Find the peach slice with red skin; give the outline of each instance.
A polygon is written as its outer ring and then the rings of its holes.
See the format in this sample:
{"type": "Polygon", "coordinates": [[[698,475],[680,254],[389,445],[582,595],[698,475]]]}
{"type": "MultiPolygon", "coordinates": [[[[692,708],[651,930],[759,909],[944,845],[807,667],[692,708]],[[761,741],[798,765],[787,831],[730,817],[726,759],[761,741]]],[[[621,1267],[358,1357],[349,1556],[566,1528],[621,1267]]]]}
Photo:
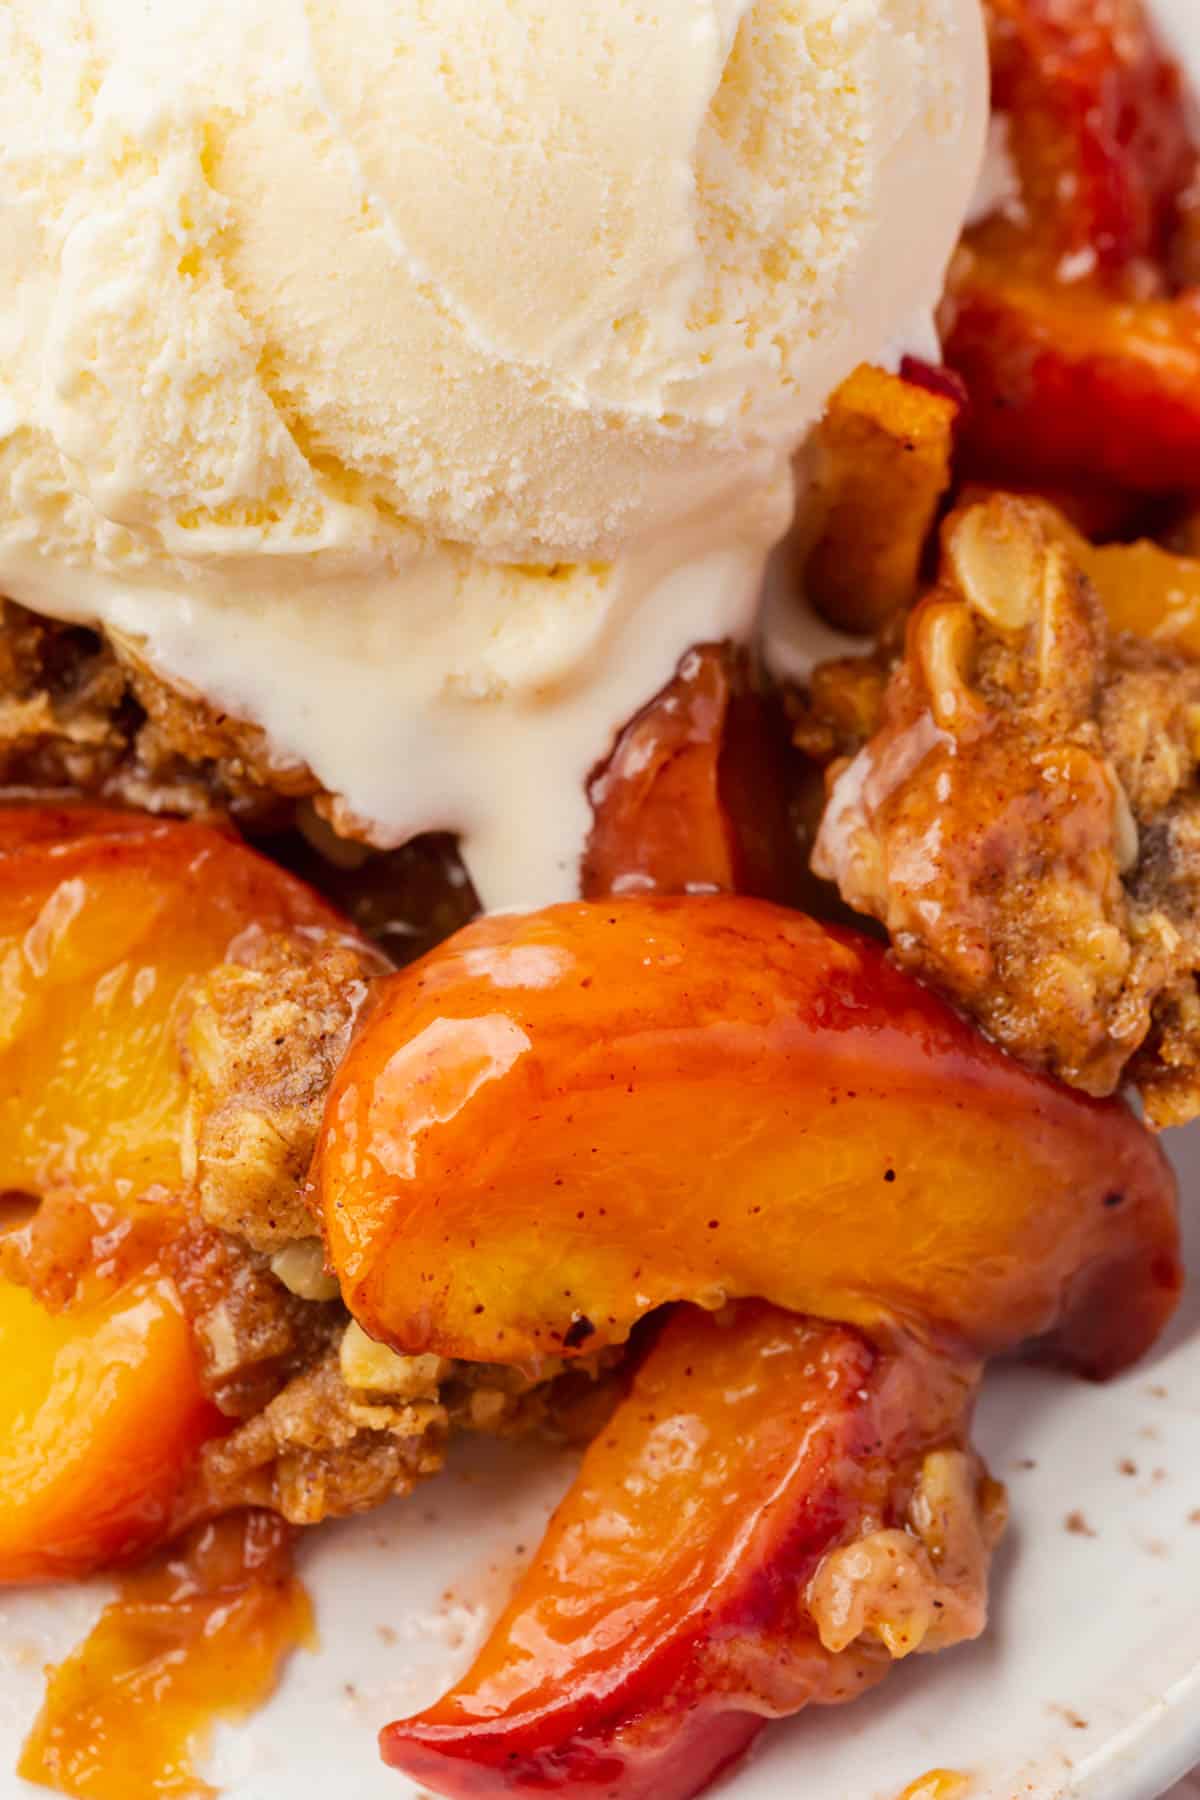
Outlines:
{"type": "Polygon", "coordinates": [[[1200,157],[1191,134],[1185,83],[1156,40],[1143,0],[989,0],[994,106],[1012,124],[1012,146],[1021,181],[1020,203],[973,228],[951,271],[941,330],[947,358],[970,392],[963,446],[968,469],[983,478],[1039,487],[1100,483],[1139,494],[1185,492],[1200,485],[1200,310],[1196,292],[1200,157]]]}
{"type": "Polygon", "coordinates": [[[790,1310],[886,1332],[898,1324],[968,1355],[990,1354],[1039,1337],[1066,1363],[1099,1377],[1137,1358],[1170,1314],[1181,1284],[1173,1178],[1159,1147],[1121,1102],[1096,1102],[1029,1072],[992,1046],[869,941],[764,902],[720,896],[579,903],[478,921],[406,971],[387,979],[330,1092],[316,1171],[330,1254],[348,1306],[370,1334],[404,1351],[519,1364],[624,1342],[638,1318],[671,1301],[757,1296],[790,1310]]]}
{"type": "Polygon", "coordinates": [[[963,1450],[975,1373],[912,1351],[882,1354],[854,1332],[745,1302],[729,1320],[681,1307],[665,1325],[608,1428],[595,1440],[528,1573],[469,1673],[450,1693],[418,1717],[391,1725],[380,1734],[384,1760],[453,1800],[566,1791],[579,1800],[686,1800],[746,1749],[768,1720],[810,1705],[854,1698],[886,1673],[891,1656],[975,1636],[983,1621],[982,1590],[992,1535],[985,1513],[997,1494],[963,1450]],[[946,1598],[911,1526],[914,1499],[930,1456],[953,1458],[965,1472],[963,1510],[975,1553],[942,1570],[946,1598]],[[834,1634],[814,1583],[826,1554],[850,1543],[869,1562],[872,1540],[887,1563],[889,1592],[878,1611],[834,1634]]]}
{"type": "Polygon", "coordinates": [[[1125,302],[1090,285],[1065,286],[998,254],[964,248],[953,263],[942,319],[947,361],[965,381],[970,397],[964,424],[964,448],[970,470],[994,481],[1012,477],[1022,484],[1097,480],[1140,493],[1200,490],[1200,297],[1125,302]]]}
{"type": "Polygon", "coordinates": [[[192,1337],[165,1254],[184,1227],[180,1154],[186,1092],[175,1045],[178,1000],[187,982],[225,960],[239,937],[252,927],[285,931],[338,926],[337,916],[303,885],[218,831],[136,815],[76,807],[0,810],[0,1190],[47,1198],[40,1215],[4,1240],[0,1262],[25,1285],[0,1280],[0,1343],[9,1372],[0,1410],[0,1583],[76,1576],[145,1550],[174,1524],[174,1504],[201,1443],[226,1425],[202,1392],[192,1337]]]}
{"type": "Polygon", "coordinates": [[[994,107],[1011,122],[1013,151],[1022,179],[1024,226],[1052,258],[1090,251],[1103,271],[1118,271],[1140,259],[1160,259],[1168,249],[1183,194],[1196,175],[1197,161],[1189,130],[1186,91],[1179,71],[1156,40],[1144,0],[988,0],[994,107]]]}
{"type": "Polygon", "coordinates": [[[787,816],[784,741],[765,698],[753,687],[744,653],[727,643],[698,646],[685,654],[673,679],[622,731],[608,760],[593,774],[588,787],[594,818],[581,869],[581,891],[586,898],[635,893],[740,892],[785,900],[804,879],[796,837],[787,816]]]}
{"type": "Polygon", "coordinates": [[[449,1278],[429,1299],[416,1266],[418,1330],[458,1317],[459,1255],[473,1260],[474,1322],[496,1303],[525,1350],[556,1310],[564,1349],[605,1340],[604,1326],[576,1313],[564,1332],[560,1291],[534,1326],[519,1305],[529,1274],[511,1266],[496,1214],[515,1216],[518,1238],[540,1213],[546,1268],[590,1298],[624,1239],[636,1249],[637,1308],[728,1272],[702,1219],[709,1193],[757,1247],[756,1280],[777,1293],[791,1263],[827,1285],[858,1261],[859,1290],[788,1290],[789,1304],[872,1316],[886,1350],[850,1330],[750,1300],[723,1317],[677,1307],[644,1358],[628,1397],[592,1447],[535,1560],[469,1673],[442,1701],[380,1734],[384,1760],[453,1800],[569,1791],[573,1800],[689,1800],[744,1751],[769,1718],[858,1695],[911,1647],[939,1648],[982,1629],[994,1490],[964,1450],[977,1369],[944,1350],[1062,1326],[1059,1351],[1095,1373],[1131,1357],[1168,1314],[1178,1280],[1171,1184],[1155,1144],[1124,1109],[1076,1099],[1009,1062],[865,943],[768,906],[696,899],[576,908],[475,927],[385,996],[328,1115],[346,1158],[326,1192],[353,1207],[354,1173],[396,1182],[405,1257],[426,1255],[421,1229],[463,1232],[440,1243],[449,1278]],[[927,1559],[912,1594],[916,1473],[924,1458],[972,1472],[974,1493],[959,1497],[973,1551],[927,1559]],[[501,1091],[475,1129],[490,1133],[473,1160],[458,1116],[496,1081],[501,1091]],[[1033,1313],[1019,1317],[1025,1253],[1047,1259],[1033,1313]],[[958,1299],[977,1280],[978,1306],[947,1317],[939,1284],[956,1263],[958,1299]],[[853,1622],[840,1633],[821,1612],[822,1582],[853,1622]],[[899,1315],[917,1331],[923,1302],[932,1349],[893,1329],[899,1315]],[[904,1181],[912,1211],[870,1203],[904,1181]],[[1025,1183],[1048,1212],[1044,1238],[1025,1206],[1025,1183]],[[473,1209],[470,1220],[438,1217],[440,1194],[473,1209]],[[1127,1205],[1134,1223],[1121,1246],[1109,1226],[1127,1205]],[[540,1132],[555,1132],[547,1162],[528,1155],[540,1132]],[[687,1265],[689,1237],[708,1247],[707,1266],[687,1265]],[[601,1243],[594,1269],[587,1261],[587,1218],[601,1243]],[[515,1094],[505,1084],[525,1056],[531,1061],[515,1094]],[[809,1206],[807,1238],[785,1215],[809,1206]],[[603,1103],[616,1087],[624,1129],[603,1103]],[[940,1557],[944,1599],[927,1589],[940,1557]],[[1049,1239],[1060,1231],[1071,1247],[1059,1261],[1049,1239]],[[854,1232],[834,1251],[823,1237],[854,1232]],[[854,1565],[832,1571],[844,1546],[854,1565]]]}

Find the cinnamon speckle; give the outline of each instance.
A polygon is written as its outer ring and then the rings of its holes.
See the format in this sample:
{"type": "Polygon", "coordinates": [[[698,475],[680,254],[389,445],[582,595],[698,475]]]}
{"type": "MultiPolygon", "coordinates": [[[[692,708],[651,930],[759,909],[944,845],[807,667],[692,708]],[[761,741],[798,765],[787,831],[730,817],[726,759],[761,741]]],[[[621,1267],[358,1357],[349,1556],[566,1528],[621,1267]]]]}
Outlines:
{"type": "Polygon", "coordinates": [[[587,1342],[596,1332],[596,1326],[584,1314],[576,1314],[564,1335],[562,1341],[565,1348],[577,1349],[587,1342]]]}

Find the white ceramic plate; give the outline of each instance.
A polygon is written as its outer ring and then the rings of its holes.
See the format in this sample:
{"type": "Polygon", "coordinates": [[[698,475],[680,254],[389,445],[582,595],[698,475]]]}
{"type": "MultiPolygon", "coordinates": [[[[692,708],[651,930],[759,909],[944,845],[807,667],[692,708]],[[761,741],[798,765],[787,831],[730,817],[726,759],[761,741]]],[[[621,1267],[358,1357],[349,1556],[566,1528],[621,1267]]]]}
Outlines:
{"type": "MultiPolygon", "coordinates": [[[[981,1409],[978,1442],[1010,1489],[1014,1523],[995,1578],[992,1628],[980,1645],[905,1667],[867,1701],[771,1730],[756,1757],[720,1790],[730,1800],[893,1800],[908,1782],[937,1765],[972,1775],[971,1800],[1150,1800],[1200,1758],[1200,1130],[1199,1125],[1175,1137],[1172,1147],[1193,1214],[1190,1262],[1197,1281],[1166,1341],[1145,1365],[1117,1385],[1094,1389],[1048,1374],[1014,1368],[992,1372],[981,1409]]],[[[472,1452],[414,1498],[364,1520],[317,1534],[303,1557],[303,1573],[316,1600],[322,1648],[296,1659],[275,1701],[244,1728],[220,1729],[206,1774],[235,1800],[413,1800],[415,1788],[377,1763],[373,1735],[379,1726],[430,1701],[466,1664],[571,1473],[567,1460],[518,1450],[472,1452]]],[[[97,1584],[84,1590],[7,1597],[0,1606],[0,1796],[45,1794],[9,1774],[40,1700],[43,1664],[64,1654],[86,1630],[108,1590],[97,1584]]],[[[1164,21],[1200,76],[1200,0],[1156,0],[1164,21]]]]}

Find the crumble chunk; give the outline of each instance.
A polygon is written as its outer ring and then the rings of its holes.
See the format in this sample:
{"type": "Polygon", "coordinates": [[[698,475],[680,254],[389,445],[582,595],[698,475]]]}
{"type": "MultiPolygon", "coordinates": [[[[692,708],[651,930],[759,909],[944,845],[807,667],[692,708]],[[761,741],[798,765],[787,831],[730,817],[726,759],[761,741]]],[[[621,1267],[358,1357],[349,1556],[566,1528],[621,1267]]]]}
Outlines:
{"type": "Polygon", "coordinates": [[[183,1149],[184,1172],[193,1184],[196,1206],[207,1224],[233,1233],[258,1251],[276,1253],[319,1234],[305,1185],[326,1096],[373,977],[388,971],[386,959],[363,944],[333,931],[304,936],[251,934],[241,943],[238,960],[220,966],[193,988],[184,1005],[178,1037],[188,1084],[188,1106],[183,1149]]]}
{"type": "Polygon", "coordinates": [[[932,1653],[979,1636],[986,1624],[989,1563],[1007,1523],[1007,1496],[973,1451],[949,1448],[929,1452],[919,1468],[903,1525],[867,1530],[860,1537],[829,1552],[809,1583],[807,1599],[823,1645],[838,1655],[857,1643],[878,1644],[896,1661],[916,1652],[932,1653]]]}
{"type": "Polygon", "coordinates": [[[1200,1112],[1200,792],[1200,665],[1171,643],[1115,630],[1072,548],[1071,533],[1045,504],[997,495],[953,514],[944,531],[941,580],[910,618],[905,649],[869,718],[873,681],[826,670],[800,719],[801,742],[843,748],[848,721],[862,720],[870,733],[855,755],[834,761],[812,866],[837,884],[846,903],[885,924],[899,962],[945,992],[1009,1050],[1095,1094],[1109,1094],[1127,1077],[1140,1088],[1155,1125],[1178,1123],[1200,1112]]]}
{"type": "Polygon", "coordinates": [[[349,1314],[325,1265],[317,1218],[308,1201],[308,1173],[328,1089],[374,979],[391,966],[369,946],[333,931],[284,934],[247,933],[232,959],[191,988],[181,1009],[177,1040],[190,1091],[183,1163],[191,1184],[187,1206],[205,1224],[184,1237],[173,1253],[173,1269],[195,1333],[206,1387],[237,1428],[205,1448],[190,1515],[236,1504],[268,1505],[298,1525],[368,1509],[442,1467],[448,1437],[461,1430],[506,1435],[542,1430],[572,1436],[572,1420],[587,1412],[589,1428],[610,1401],[607,1377],[620,1355],[600,1356],[568,1371],[555,1361],[531,1371],[401,1355],[370,1339],[349,1314]]]}
{"type": "Polygon", "coordinates": [[[49,620],[10,601],[0,601],[0,788],[68,792],[151,811],[203,818],[230,815],[249,828],[266,828],[287,821],[290,800],[321,794],[320,785],[304,765],[274,753],[260,729],[220,712],[196,694],[166,683],[139,657],[134,646],[93,630],[49,620]]]}
{"type": "Polygon", "coordinates": [[[315,1304],[295,1296],[273,1275],[267,1260],[227,1233],[194,1228],[168,1244],[166,1258],[192,1329],[202,1383],[219,1409],[233,1420],[250,1419],[294,1379],[325,1354],[344,1327],[344,1310],[338,1302],[315,1304]]]}
{"type": "Polygon", "coordinates": [[[201,1487],[204,1508],[220,1511],[232,1504],[268,1505],[293,1523],[307,1525],[373,1507],[389,1496],[408,1493],[419,1478],[441,1469],[449,1421],[436,1397],[391,1408],[361,1407],[340,1373],[337,1348],[333,1345],[319,1362],[294,1379],[231,1436],[206,1445],[202,1458],[201,1487]]]}
{"type": "Polygon", "coordinates": [[[0,787],[12,799],[85,799],[220,824],[229,819],[250,836],[266,840],[269,853],[326,894],[366,934],[384,944],[396,963],[412,960],[468,921],[477,910],[477,899],[452,837],[429,832],[391,851],[372,848],[372,827],[321,786],[307,767],[274,751],[263,731],[210,705],[203,696],[160,678],[129,639],[51,620],[0,598],[0,787]]]}
{"type": "Polygon", "coordinates": [[[531,1373],[508,1367],[450,1362],[431,1357],[403,1357],[371,1342],[340,1308],[333,1339],[319,1359],[292,1380],[228,1437],[208,1443],[202,1455],[198,1510],[220,1510],[242,1504],[269,1506],[294,1523],[306,1525],[372,1508],[388,1498],[408,1494],[419,1480],[441,1470],[450,1438],[465,1431],[509,1438],[537,1433],[574,1441],[577,1421],[588,1434],[599,1428],[615,1401],[615,1386],[608,1378],[618,1359],[609,1353],[567,1371],[553,1362],[531,1373]]]}

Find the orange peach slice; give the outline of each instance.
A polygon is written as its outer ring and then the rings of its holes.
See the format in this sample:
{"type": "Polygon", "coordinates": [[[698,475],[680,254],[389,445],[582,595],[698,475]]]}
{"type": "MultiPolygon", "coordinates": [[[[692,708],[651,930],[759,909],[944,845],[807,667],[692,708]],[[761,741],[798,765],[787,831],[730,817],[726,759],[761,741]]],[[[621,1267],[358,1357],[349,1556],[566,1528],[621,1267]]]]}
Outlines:
{"type": "Polygon", "coordinates": [[[753,689],[744,658],[731,644],[703,645],[686,653],[673,679],[621,732],[610,758],[591,778],[588,791],[595,817],[581,866],[581,889],[586,898],[617,894],[735,891],[784,900],[803,877],[796,838],[787,816],[783,732],[775,730],[766,700],[753,689]]]}
{"type": "Polygon", "coordinates": [[[6,1373],[0,1389],[0,1583],[70,1578],[126,1559],[151,1545],[169,1525],[180,1474],[204,1440],[224,1425],[201,1391],[190,1331],[172,1281],[150,1270],[105,1300],[51,1315],[30,1293],[9,1283],[0,1284],[0,1356],[6,1373]]]}
{"type": "Polygon", "coordinates": [[[1172,1311],[1180,1281],[1173,1179],[1159,1147],[1123,1104],[1085,1098],[1015,1064],[863,938],[822,927],[802,915],[737,896],[571,904],[478,922],[379,988],[378,1002],[331,1089],[316,1171],[330,1254],[348,1304],[368,1333],[402,1350],[514,1364],[621,1343],[639,1318],[667,1302],[758,1295],[790,1310],[880,1330],[900,1322],[928,1338],[986,1354],[1042,1337],[1074,1367],[1101,1376],[1137,1357],[1172,1311]]]}
{"type": "Polygon", "coordinates": [[[4,1260],[30,1287],[0,1282],[0,1350],[6,1371],[0,1402],[0,1583],[72,1576],[143,1551],[172,1525],[174,1503],[201,1443],[224,1425],[201,1391],[190,1328],[160,1252],[183,1227],[180,1150],[186,1094],[174,1042],[178,999],[186,983],[224,960],[242,934],[253,928],[293,930],[339,922],[309,889],[215,830],[81,807],[0,810],[0,1189],[46,1200],[40,1215],[4,1245],[4,1260]]]}
{"type": "Polygon", "coordinates": [[[252,927],[275,930],[338,925],[337,916],[308,888],[233,839],[208,828],[82,807],[0,810],[0,1188],[40,1194],[53,1187],[115,1200],[179,1192],[184,1077],[174,1050],[175,1006],[183,984],[226,959],[238,937],[252,927]]]}
{"type": "Polygon", "coordinates": [[[854,1333],[748,1303],[727,1321],[683,1307],[668,1322],[609,1426],[593,1444],[531,1567],[473,1667],[449,1694],[420,1716],[386,1727],[380,1742],[386,1761],[452,1800],[565,1791],[577,1800],[687,1800],[747,1747],[769,1719],[814,1704],[853,1699],[885,1674],[894,1658],[972,1638],[984,1625],[989,1551],[1002,1521],[1002,1498],[964,1446],[974,1374],[914,1353],[881,1355],[854,1333]]]}
{"type": "Polygon", "coordinates": [[[1196,173],[1196,152],[1190,137],[1185,84],[1153,34],[1150,8],[1140,0],[988,0],[992,54],[993,106],[1011,122],[1013,151],[1021,176],[1023,222],[1011,229],[1031,236],[1053,257],[1087,253],[1103,271],[1117,271],[1141,259],[1160,259],[1168,247],[1179,203],[1196,173]]]}

